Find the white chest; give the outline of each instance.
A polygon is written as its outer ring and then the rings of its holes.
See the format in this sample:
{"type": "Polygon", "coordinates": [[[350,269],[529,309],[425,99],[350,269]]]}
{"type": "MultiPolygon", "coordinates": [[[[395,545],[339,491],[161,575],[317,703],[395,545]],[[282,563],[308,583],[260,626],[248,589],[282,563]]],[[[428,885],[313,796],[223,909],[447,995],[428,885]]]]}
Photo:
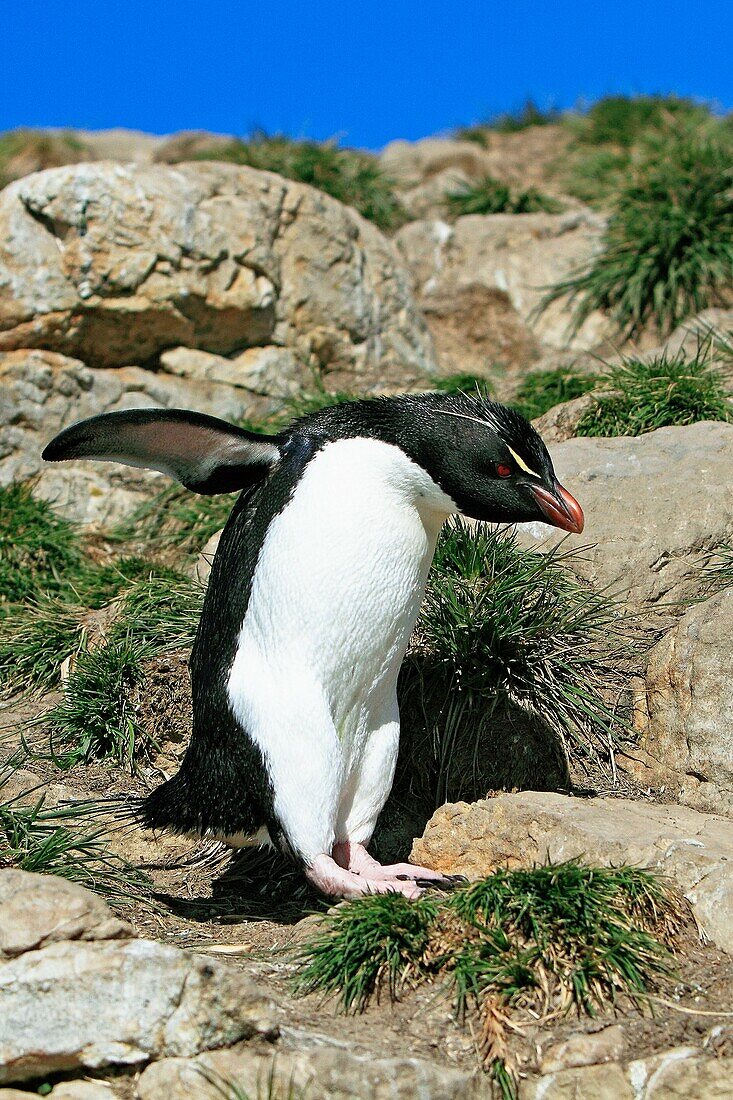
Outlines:
{"type": "Polygon", "coordinates": [[[353,439],[329,444],[312,459],[285,510],[273,520],[260,553],[231,683],[246,692],[246,679],[265,669],[276,675],[291,670],[296,680],[306,675],[324,691],[336,729],[347,736],[367,710],[394,692],[397,673],[418,612],[440,525],[454,506],[434,482],[396,447],[373,440],[353,439]]]}

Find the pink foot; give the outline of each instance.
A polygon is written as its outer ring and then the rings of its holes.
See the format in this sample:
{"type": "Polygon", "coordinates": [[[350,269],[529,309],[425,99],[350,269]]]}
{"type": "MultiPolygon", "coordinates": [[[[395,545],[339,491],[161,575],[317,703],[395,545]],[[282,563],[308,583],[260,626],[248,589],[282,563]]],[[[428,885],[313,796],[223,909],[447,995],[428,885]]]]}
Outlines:
{"type": "Polygon", "coordinates": [[[371,879],[395,881],[409,881],[418,882],[422,885],[433,882],[439,885],[451,886],[460,881],[464,881],[462,876],[447,876],[428,868],[408,863],[400,863],[392,865],[382,865],[370,855],[363,845],[350,842],[341,842],[334,845],[333,856],[339,866],[359,875],[366,875],[371,879]]]}
{"type": "Polygon", "coordinates": [[[399,893],[410,899],[417,899],[423,891],[414,881],[385,877],[378,878],[370,875],[356,873],[339,865],[332,857],[323,854],[318,856],[305,871],[306,877],[311,884],[328,897],[352,898],[377,893],[399,893]]]}

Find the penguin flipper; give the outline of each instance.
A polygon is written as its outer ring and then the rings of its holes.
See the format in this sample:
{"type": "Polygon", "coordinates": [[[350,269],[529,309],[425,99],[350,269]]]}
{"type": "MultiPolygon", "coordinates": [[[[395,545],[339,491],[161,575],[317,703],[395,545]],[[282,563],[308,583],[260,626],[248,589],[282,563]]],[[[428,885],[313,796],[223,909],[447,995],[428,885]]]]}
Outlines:
{"type": "Polygon", "coordinates": [[[52,439],[42,453],[43,460],[96,459],[158,470],[177,480],[192,491],[205,495],[237,491],[253,484],[265,476],[281,457],[277,437],[256,434],[214,417],[191,411],[175,409],[140,409],[108,413],[87,419],[67,428],[52,439]]]}

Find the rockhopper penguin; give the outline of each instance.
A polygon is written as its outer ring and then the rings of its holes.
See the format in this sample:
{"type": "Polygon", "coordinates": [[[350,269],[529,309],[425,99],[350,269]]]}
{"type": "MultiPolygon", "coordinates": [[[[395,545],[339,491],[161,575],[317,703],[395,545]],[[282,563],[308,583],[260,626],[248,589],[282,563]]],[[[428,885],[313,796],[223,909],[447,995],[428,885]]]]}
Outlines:
{"type": "Polygon", "coordinates": [[[416,898],[422,882],[442,880],[438,873],[408,864],[381,866],[366,849],[391,786],[398,749],[399,719],[396,689],[398,673],[419,609],[439,530],[451,513],[499,523],[542,521],[575,533],[583,529],[583,514],[577,501],[557,482],[549,453],[536,431],[515,411],[473,396],[426,393],[344,403],[301,418],[277,436],[258,435],[200,413],[161,409],[111,413],[80,422],[57,435],[42,452],[45,460],[100,459],[158,469],[203,495],[241,490],[216,552],[192,656],[193,734],[179,773],[148,795],[142,813],[146,825],[223,838],[234,846],[270,841],[297,861],[312,884],[327,895],[349,897],[371,892],[396,891],[416,898]]]}

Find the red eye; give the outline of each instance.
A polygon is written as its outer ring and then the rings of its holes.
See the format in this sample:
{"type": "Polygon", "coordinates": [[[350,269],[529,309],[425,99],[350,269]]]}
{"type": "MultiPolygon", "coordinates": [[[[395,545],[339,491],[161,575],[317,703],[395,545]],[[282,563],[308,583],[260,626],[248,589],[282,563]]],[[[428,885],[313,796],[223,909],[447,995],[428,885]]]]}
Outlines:
{"type": "Polygon", "coordinates": [[[499,464],[496,468],[496,472],[499,477],[506,478],[511,476],[512,471],[509,465],[503,464],[499,464]]]}

